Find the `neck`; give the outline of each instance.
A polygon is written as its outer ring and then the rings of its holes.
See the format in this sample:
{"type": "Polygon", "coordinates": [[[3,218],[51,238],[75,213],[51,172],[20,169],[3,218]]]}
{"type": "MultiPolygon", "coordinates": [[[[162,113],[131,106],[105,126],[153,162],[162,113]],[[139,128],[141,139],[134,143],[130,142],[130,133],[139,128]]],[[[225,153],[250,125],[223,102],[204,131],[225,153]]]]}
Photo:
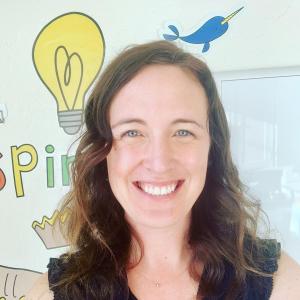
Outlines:
{"type": "MultiPolygon", "coordinates": [[[[131,224],[135,232],[141,240],[143,247],[143,255],[139,263],[135,268],[136,269],[142,270],[148,273],[154,273],[158,270],[164,270],[172,272],[180,270],[183,270],[188,267],[191,255],[191,252],[188,245],[187,235],[190,223],[190,217],[189,217],[168,227],[160,228],[147,227],[147,226],[139,224],[131,224]]],[[[141,257],[141,250],[136,240],[133,237],[133,242],[131,256],[131,262],[135,263],[137,259],[141,257]]]]}

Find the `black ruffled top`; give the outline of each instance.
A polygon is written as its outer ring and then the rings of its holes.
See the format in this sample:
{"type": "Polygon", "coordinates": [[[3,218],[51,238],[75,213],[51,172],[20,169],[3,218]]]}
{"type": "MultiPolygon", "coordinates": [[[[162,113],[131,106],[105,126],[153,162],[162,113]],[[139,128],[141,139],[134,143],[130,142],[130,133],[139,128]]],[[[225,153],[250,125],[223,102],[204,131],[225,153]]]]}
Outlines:
{"type": "MultiPolygon", "coordinates": [[[[273,286],[273,277],[267,277],[248,272],[246,276],[245,283],[238,298],[242,300],[266,300],[270,298],[273,286]]],[[[273,240],[260,240],[264,245],[259,252],[254,252],[254,258],[257,264],[264,273],[272,274],[277,270],[278,266],[277,260],[280,253],[280,244],[273,240]]],[[[65,269],[65,266],[61,258],[50,258],[50,261],[48,265],[48,272],[49,286],[54,294],[54,300],[69,300],[61,295],[59,288],[51,286],[59,280],[65,269]]],[[[221,300],[225,299],[226,293],[229,285],[234,274],[234,267],[228,263],[225,262],[225,271],[223,279],[215,294],[216,295],[205,297],[204,300],[221,300]]],[[[137,300],[137,299],[127,286],[126,282],[124,280],[116,284],[116,291],[114,300],[137,300]]],[[[74,300],[85,300],[94,299],[82,290],[82,299],[71,299],[74,300]]],[[[96,285],[94,289],[96,291],[100,287],[96,285]]],[[[205,269],[203,275],[205,277],[205,269]]],[[[79,284],[77,288],[81,288],[79,284]]]]}

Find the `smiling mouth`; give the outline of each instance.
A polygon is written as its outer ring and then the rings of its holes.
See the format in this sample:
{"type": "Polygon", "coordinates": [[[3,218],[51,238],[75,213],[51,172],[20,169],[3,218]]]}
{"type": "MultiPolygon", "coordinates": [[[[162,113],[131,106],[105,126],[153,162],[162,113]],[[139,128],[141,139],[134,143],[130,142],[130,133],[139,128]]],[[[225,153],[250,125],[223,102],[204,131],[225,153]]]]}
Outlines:
{"type": "Polygon", "coordinates": [[[183,184],[184,180],[176,180],[178,181],[169,182],[168,184],[156,183],[151,183],[139,181],[134,182],[133,184],[139,189],[145,193],[149,195],[156,196],[167,196],[172,194],[177,191],[179,187],[183,184]]]}

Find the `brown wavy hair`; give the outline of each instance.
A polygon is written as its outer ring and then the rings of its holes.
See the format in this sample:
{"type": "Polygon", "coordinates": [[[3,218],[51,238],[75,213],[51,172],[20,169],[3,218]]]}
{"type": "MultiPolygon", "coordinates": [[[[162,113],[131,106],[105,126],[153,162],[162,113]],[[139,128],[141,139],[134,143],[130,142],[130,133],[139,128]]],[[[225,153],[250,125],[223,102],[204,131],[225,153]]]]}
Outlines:
{"type": "Polygon", "coordinates": [[[247,272],[266,275],[254,262],[252,251],[258,247],[256,234],[258,218],[261,210],[258,202],[250,199],[246,194],[245,189],[239,178],[238,172],[232,160],[230,149],[230,137],[224,109],[219,98],[215,82],[209,69],[205,63],[169,42],[163,41],[157,41],[146,44],[137,45],[127,48],[110,63],[94,87],[85,109],[85,119],[86,129],[81,138],[72,167],[72,187],[70,193],[65,197],[60,210],[69,209],[71,213],[65,231],[65,235],[71,246],[70,251],[60,257],[64,262],[64,271],[58,283],[54,285],[68,299],[84,299],[87,292],[92,299],[112,299],[121,278],[126,284],[126,274],[131,250],[133,232],[125,218],[123,209],[115,197],[109,185],[106,158],[112,147],[113,139],[108,117],[110,104],[117,92],[143,68],[149,65],[173,65],[191,71],[205,90],[208,101],[208,118],[211,143],[206,181],[203,190],[192,209],[191,220],[189,231],[189,243],[193,251],[193,256],[189,271],[191,276],[199,282],[198,298],[215,293],[225,274],[225,264],[232,266],[235,271],[225,299],[234,299],[244,284],[247,272]],[[204,263],[204,272],[202,277],[197,268],[200,262],[204,263]]]}

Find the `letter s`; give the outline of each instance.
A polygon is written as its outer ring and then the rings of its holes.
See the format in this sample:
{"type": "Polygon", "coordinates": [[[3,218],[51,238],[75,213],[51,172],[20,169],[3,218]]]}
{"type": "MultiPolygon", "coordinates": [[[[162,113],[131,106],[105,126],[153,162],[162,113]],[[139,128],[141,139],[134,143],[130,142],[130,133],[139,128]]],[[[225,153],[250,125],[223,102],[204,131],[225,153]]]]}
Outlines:
{"type": "MultiPolygon", "coordinates": [[[[5,187],[6,183],[6,178],[4,173],[2,169],[0,167],[0,191],[5,187]]],[[[0,152],[0,158],[3,156],[0,152]]]]}

